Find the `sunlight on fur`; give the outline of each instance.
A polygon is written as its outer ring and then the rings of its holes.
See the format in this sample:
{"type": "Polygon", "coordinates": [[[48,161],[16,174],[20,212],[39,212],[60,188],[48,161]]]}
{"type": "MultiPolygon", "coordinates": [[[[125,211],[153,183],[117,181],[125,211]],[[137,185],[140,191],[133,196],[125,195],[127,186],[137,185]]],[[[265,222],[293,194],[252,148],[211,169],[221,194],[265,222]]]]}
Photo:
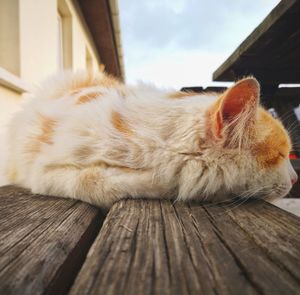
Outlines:
{"type": "Polygon", "coordinates": [[[244,198],[257,197],[269,200],[282,197],[288,193],[297,177],[288,159],[291,145],[288,133],[280,122],[259,106],[260,90],[258,82],[252,77],[242,79],[224,93],[197,94],[162,90],[143,85],[134,87],[126,86],[117,80],[102,73],[97,76],[80,73],[74,74],[66,73],[46,82],[34,95],[34,99],[26,105],[12,120],[9,131],[9,154],[7,166],[7,175],[9,182],[31,189],[33,193],[79,199],[98,206],[108,207],[120,199],[129,197],[170,198],[181,200],[195,200],[213,202],[222,202],[237,196],[244,198]]]}

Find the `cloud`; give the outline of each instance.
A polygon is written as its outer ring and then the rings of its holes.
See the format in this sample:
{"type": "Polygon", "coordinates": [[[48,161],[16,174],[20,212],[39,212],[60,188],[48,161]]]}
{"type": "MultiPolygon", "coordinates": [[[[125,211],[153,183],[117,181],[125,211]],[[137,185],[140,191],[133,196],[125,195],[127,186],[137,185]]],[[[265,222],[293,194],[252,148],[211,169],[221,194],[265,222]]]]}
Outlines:
{"type": "Polygon", "coordinates": [[[220,53],[220,54],[207,51],[191,50],[187,50],[173,51],[169,49],[164,49],[157,53],[151,55],[151,58],[140,60],[136,62],[132,61],[130,65],[127,69],[127,82],[133,84],[139,81],[154,84],[160,87],[169,88],[174,88],[179,89],[184,86],[207,86],[211,85],[211,76],[207,73],[212,73],[221,63],[225,59],[226,55],[220,53]]]}
{"type": "Polygon", "coordinates": [[[161,73],[167,71],[166,67],[172,67],[173,71],[169,73],[169,77],[173,77],[173,81],[178,81],[181,71],[177,70],[174,75],[175,65],[184,67],[181,61],[185,61],[185,71],[193,69],[193,65],[201,60],[209,71],[206,75],[210,77],[212,73],[264,18],[280,0],[230,1],[216,0],[119,0],[122,31],[122,40],[125,57],[125,71],[129,81],[137,80],[142,75],[151,77],[156,84],[160,84],[159,80],[155,81],[154,76],[161,78],[161,73]],[[219,65],[213,62],[218,59],[219,65]],[[211,60],[208,67],[207,60],[211,60]],[[224,60],[219,60],[221,55],[224,60]],[[134,71],[139,71],[135,75],[134,71]]]}
{"type": "MultiPolygon", "coordinates": [[[[253,1],[187,0],[120,0],[122,26],[123,30],[123,36],[125,44],[131,42],[137,43],[148,46],[161,47],[167,46],[172,43],[180,48],[196,48],[200,46],[204,49],[220,51],[219,47],[221,42],[225,48],[241,35],[244,37],[249,34],[253,27],[253,23],[256,25],[262,20],[278,0],[270,0],[262,2],[257,0],[253,1]]],[[[234,43],[242,41],[238,40],[234,43]]]]}

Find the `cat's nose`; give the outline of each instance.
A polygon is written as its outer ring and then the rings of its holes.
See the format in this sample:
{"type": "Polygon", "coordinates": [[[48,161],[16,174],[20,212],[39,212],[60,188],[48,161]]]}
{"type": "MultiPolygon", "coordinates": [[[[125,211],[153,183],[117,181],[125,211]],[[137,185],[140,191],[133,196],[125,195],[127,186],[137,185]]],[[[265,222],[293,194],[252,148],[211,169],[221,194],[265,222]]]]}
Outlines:
{"type": "Polygon", "coordinates": [[[294,173],[296,174],[291,177],[292,186],[293,185],[298,181],[298,177],[296,173],[294,173]]]}
{"type": "Polygon", "coordinates": [[[293,167],[289,159],[288,162],[288,168],[291,181],[292,185],[293,185],[298,181],[298,177],[296,172],[293,167]]]}

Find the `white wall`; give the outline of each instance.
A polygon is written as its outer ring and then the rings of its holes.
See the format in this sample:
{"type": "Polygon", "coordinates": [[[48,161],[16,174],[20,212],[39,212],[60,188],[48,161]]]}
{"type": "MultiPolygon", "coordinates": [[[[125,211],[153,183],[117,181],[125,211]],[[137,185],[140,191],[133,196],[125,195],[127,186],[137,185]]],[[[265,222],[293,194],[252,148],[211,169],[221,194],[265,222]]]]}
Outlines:
{"type": "Polygon", "coordinates": [[[20,6],[20,60],[21,78],[28,82],[35,83],[58,71],[58,47],[57,43],[58,39],[57,12],[57,4],[55,0],[20,0],[19,4],[20,6]]]}
{"type": "Polygon", "coordinates": [[[12,115],[20,109],[20,104],[21,98],[19,94],[0,85],[0,186],[5,184],[4,172],[6,155],[7,154],[6,147],[6,127],[12,116],[12,115]]]}
{"type": "Polygon", "coordinates": [[[0,0],[0,66],[4,68],[14,74],[18,76],[20,71],[19,64],[20,60],[19,43],[19,0],[0,0]]]}
{"type": "Polygon", "coordinates": [[[5,69],[9,72],[9,76],[16,77],[11,80],[20,80],[26,84],[35,85],[49,76],[57,72],[62,65],[59,65],[59,38],[58,13],[62,16],[63,46],[62,54],[64,58],[63,67],[70,70],[87,69],[87,55],[89,55],[89,64],[97,71],[99,61],[89,33],[86,31],[85,24],[78,9],[75,2],[68,0],[0,0],[0,170],[6,153],[3,150],[6,127],[12,115],[20,109],[20,104],[23,100],[22,93],[22,89],[17,92],[10,89],[19,89],[14,87],[10,87],[1,80],[1,69],[5,69]]]}
{"type": "Polygon", "coordinates": [[[78,21],[74,16],[72,19],[72,24],[73,48],[73,70],[84,69],[86,68],[86,45],[82,31],[80,25],[78,21]]]}

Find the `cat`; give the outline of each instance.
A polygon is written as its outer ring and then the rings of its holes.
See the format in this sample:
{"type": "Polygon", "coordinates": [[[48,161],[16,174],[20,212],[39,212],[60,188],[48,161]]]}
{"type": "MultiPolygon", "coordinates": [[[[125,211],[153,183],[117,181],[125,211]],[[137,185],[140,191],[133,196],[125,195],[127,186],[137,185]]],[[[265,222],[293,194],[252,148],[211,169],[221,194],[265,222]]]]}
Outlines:
{"type": "Polygon", "coordinates": [[[44,85],[12,120],[9,129],[9,151],[7,175],[10,183],[31,189],[32,193],[78,199],[100,207],[109,207],[115,202],[123,198],[173,198],[184,201],[193,200],[216,202],[224,201],[232,196],[264,198],[268,200],[285,196],[298,178],[288,159],[291,146],[290,138],[280,121],[274,118],[259,105],[260,95],[260,85],[254,77],[243,78],[223,93],[191,93],[162,90],[146,85],[126,86],[118,80],[103,73],[95,75],[78,73],[74,74],[67,73],[44,85]]]}

